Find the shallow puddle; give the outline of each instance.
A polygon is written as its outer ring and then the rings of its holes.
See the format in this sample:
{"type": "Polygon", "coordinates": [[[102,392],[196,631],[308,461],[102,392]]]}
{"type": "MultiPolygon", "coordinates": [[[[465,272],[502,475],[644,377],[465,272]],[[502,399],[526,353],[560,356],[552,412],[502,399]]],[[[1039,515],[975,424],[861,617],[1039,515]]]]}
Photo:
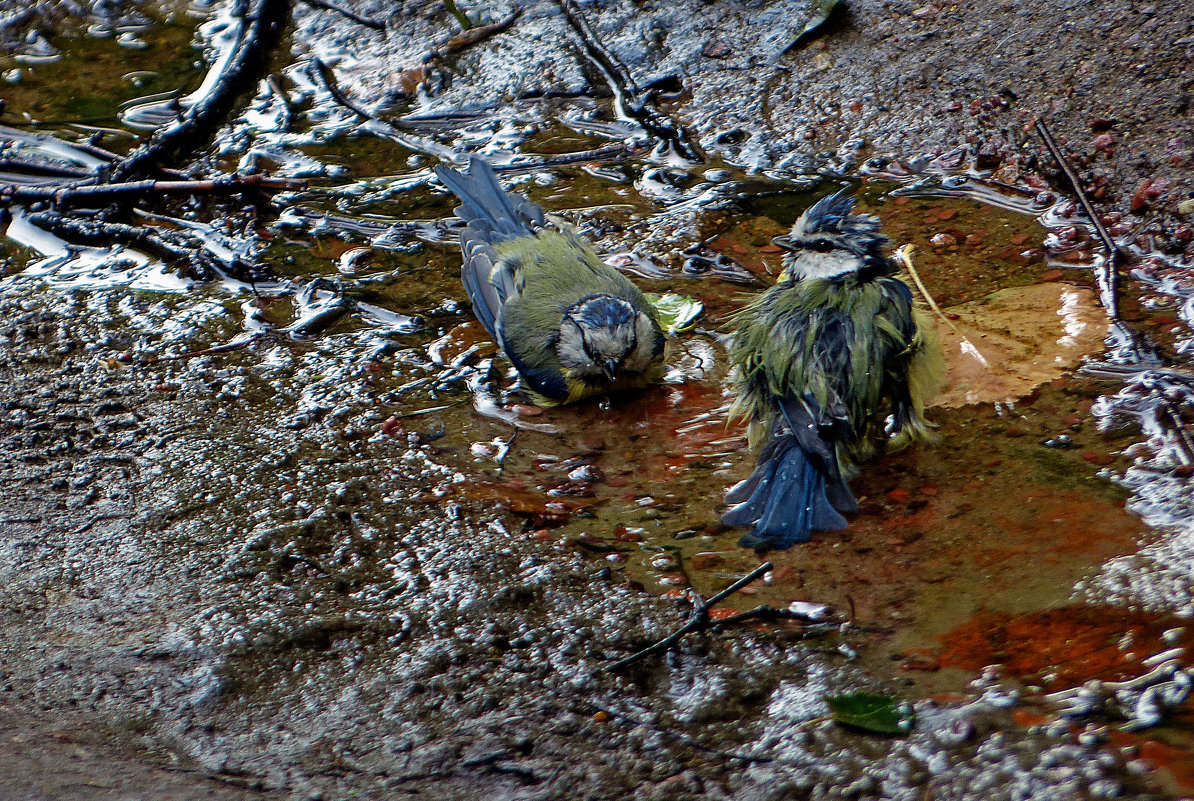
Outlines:
{"type": "MultiPolygon", "coordinates": [[[[779,273],[780,251],[772,242],[812,201],[844,183],[813,175],[754,175],[723,164],[683,168],[645,153],[558,166],[517,168],[516,188],[575,225],[647,292],[675,292],[701,300],[705,310],[695,329],[668,340],[668,381],[656,389],[561,409],[539,409],[516,390],[509,368],[473,319],[459,279],[460,256],[449,221],[454,201],[431,181],[427,145],[553,156],[615,143],[565,114],[567,103],[527,102],[411,139],[382,138],[331,102],[302,62],[286,68],[292,127],[260,127],[278,96],[262,89],[237,136],[218,142],[228,162],[252,157],[284,174],[309,176],[311,188],[280,197],[273,220],[248,229],[263,280],[183,283],[170,293],[147,292],[148,276],[172,278],[156,264],[72,273],[73,260],[9,246],[8,287],[62,286],[112,326],[137,326],[144,332],[133,352],[99,355],[152,377],[167,392],[187,392],[187,354],[231,344],[240,350],[205,354],[251,374],[234,389],[256,413],[319,416],[369,410],[373,428],[344,436],[392,438],[396,456],[411,445],[429,445],[432,459],[457,473],[452,482],[423,498],[479,516],[503,508],[511,549],[581,553],[593,564],[685,605],[690,588],[707,597],[769,558],[772,572],[725,603],[736,609],[807,602],[831,605],[854,625],[823,645],[853,654],[870,673],[904,683],[912,698],[963,693],[986,665],[1000,663],[1034,694],[1137,675],[1140,660],[1187,642],[1181,621],[1163,614],[1076,603],[1076,586],[1110,560],[1132,554],[1157,536],[1124,507],[1130,493],[1109,479],[1130,466],[1124,450],[1142,438],[1136,429],[1101,432],[1091,407],[1122,385],[1077,374],[1084,358],[1101,355],[1103,334],[1085,239],[1044,247],[1065,207],[1024,194],[999,194],[979,177],[896,181],[890,175],[854,179],[862,211],[879,214],[893,246],[914,244],[916,269],[949,321],[938,324],[952,374],[941,404],[929,410],[943,442],[872,459],[852,485],[861,507],[845,531],[815,534],[810,543],[764,556],[736,547],[741,532],[719,524],[724,492],[753,469],[741,426],[726,424],[728,316],[779,273]],[[301,363],[301,385],[276,386],[276,366],[301,363]],[[990,363],[980,369],[960,342],[970,342],[990,363]]],[[[26,66],[9,96],[9,112],[113,123],[117,105],[137,94],[195,83],[187,27],[156,25],[149,50],[118,50],[112,39],[53,40],[64,53],[54,70],[26,66]],[[106,82],[113,92],[81,101],[72,87],[106,82]],[[177,65],[149,75],[136,59],[177,65]]],[[[1128,304],[1128,315],[1165,346],[1175,341],[1177,316],[1163,304],[1128,304]]],[[[606,101],[577,100],[586,116],[617,126],[606,101]]],[[[286,497],[285,475],[260,492],[286,497]]],[[[1190,777],[1174,768],[1176,785],[1188,788],[1190,777]]]]}

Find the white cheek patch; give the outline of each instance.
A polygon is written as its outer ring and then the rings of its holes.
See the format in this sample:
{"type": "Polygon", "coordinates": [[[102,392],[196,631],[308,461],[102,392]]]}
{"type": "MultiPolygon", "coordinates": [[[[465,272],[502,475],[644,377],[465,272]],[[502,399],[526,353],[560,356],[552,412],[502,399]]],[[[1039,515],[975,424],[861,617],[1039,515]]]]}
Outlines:
{"type": "Polygon", "coordinates": [[[559,331],[560,335],[557,347],[557,353],[564,366],[571,370],[590,369],[594,367],[585,350],[582,336],[579,328],[572,321],[566,320],[561,325],[559,331]]]}
{"type": "Polygon", "coordinates": [[[847,251],[841,250],[836,250],[826,253],[811,251],[800,251],[791,262],[789,268],[795,278],[830,278],[858,271],[861,266],[860,260],[855,256],[847,251]]]}
{"type": "Polygon", "coordinates": [[[640,373],[645,372],[655,360],[654,350],[656,337],[655,327],[646,315],[638,313],[635,325],[636,346],[634,350],[628,355],[623,364],[624,370],[640,373]]]}

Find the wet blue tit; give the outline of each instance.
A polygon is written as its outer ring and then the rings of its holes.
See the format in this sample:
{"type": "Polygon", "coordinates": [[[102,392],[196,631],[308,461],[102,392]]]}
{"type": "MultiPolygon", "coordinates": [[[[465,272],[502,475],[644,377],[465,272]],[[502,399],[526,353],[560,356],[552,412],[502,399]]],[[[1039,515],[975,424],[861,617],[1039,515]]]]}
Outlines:
{"type": "Polygon", "coordinates": [[[460,240],[463,256],[462,279],[476,316],[517,369],[524,383],[544,405],[564,404],[613,391],[641,388],[662,381],[664,370],[664,336],[653,309],[640,290],[622,274],[605,264],[588,243],[571,231],[548,229],[543,210],[522,196],[505,192],[488,162],[472,156],[467,174],[442,166],[436,168],[437,177],[464,203],[455,213],[467,223],[460,240]]]}
{"type": "Polygon", "coordinates": [[[858,473],[854,465],[873,451],[868,435],[884,400],[890,404],[889,449],[935,438],[924,416],[924,405],[936,389],[943,363],[919,309],[914,311],[910,287],[895,277],[896,265],[881,252],[887,241],[875,216],[851,213],[856,201],[840,192],[816,202],[794,224],[790,233],[772,240],[786,250],[778,282],[747,305],[735,316],[736,329],[730,349],[735,395],[730,418],[749,420],[751,448],[762,446],[753,475],[729,490],[725,500],[734,505],[722,518],[727,525],[754,527],[738,541],[742,547],[784,549],[809,539],[813,530],[840,530],[848,524],[843,514],[858,510],[847,482],[858,473]]]}

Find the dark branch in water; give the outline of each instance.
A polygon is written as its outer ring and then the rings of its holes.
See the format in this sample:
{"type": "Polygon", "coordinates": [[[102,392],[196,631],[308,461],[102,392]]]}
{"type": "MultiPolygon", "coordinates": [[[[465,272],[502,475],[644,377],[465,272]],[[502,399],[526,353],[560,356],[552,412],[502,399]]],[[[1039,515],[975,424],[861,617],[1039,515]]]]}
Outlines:
{"type": "Polygon", "coordinates": [[[546,168],[584,162],[618,159],[630,152],[630,147],[625,143],[617,143],[589,150],[543,156],[535,156],[530,154],[518,155],[517,160],[504,164],[493,164],[494,170],[503,173],[516,173],[522,171],[538,171],[546,168]]]}
{"type": "Polygon", "coordinates": [[[651,135],[674,147],[683,158],[695,162],[703,161],[702,155],[684,128],[661,114],[650,106],[650,93],[645,97],[640,96],[640,91],[628,69],[605,48],[573,0],[557,0],[565,16],[581,40],[588,56],[605,78],[614,93],[615,102],[627,116],[632,117],[651,135]]]}
{"type": "Polygon", "coordinates": [[[372,120],[377,118],[359,106],[340,89],[330,68],[321,60],[313,57],[312,62],[316,74],[337,104],[342,106],[362,118],[372,120]]]}
{"type": "Polygon", "coordinates": [[[192,268],[191,277],[203,280],[211,279],[222,272],[245,279],[252,273],[252,266],[234,262],[230,264],[223,263],[206,249],[201,237],[186,231],[151,228],[90,218],[81,219],[63,216],[56,211],[32,212],[26,217],[30,223],[74,243],[107,246],[118,244],[142,247],[154,255],[165,260],[186,264],[192,268]]]}
{"type": "Polygon", "coordinates": [[[690,615],[688,621],[675,632],[650,646],[617,661],[604,668],[604,672],[614,672],[654,654],[665,651],[690,633],[728,624],[755,619],[775,620],[780,619],[799,620],[803,622],[810,622],[808,617],[790,611],[761,606],[747,612],[738,614],[721,621],[710,621],[709,611],[720,602],[752,583],[773,568],[772,562],[766,562],[706,601],[699,601],[690,615]]]}
{"type": "Polygon", "coordinates": [[[381,21],[359,15],[351,10],[329,0],[303,0],[306,4],[314,8],[330,11],[337,13],[352,21],[375,30],[384,31],[387,25],[381,21]]]}
{"type": "Polygon", "coordinates": [[[1120,319],[1117,296],[1118,284],[1118,276],[1116,270],[1116,262],[1120,252],[1086,195],[1077,176],[1044,122],[1039,119],[1034,123],[1038,134],[1066,177],[1071,189],[1094,228],[1107,253],[1107,260],[1104,273],[1099,279],[1105,291],[1101,293],[1107,314],[1114,322],[1120,319]]]}
{"type": "Polygon", "coordinates": [[[74,206],[100,206],[115,200],[134,199],[157,195],[228,195],[256,191],[265,192],[305,189],[307,182],[295,179],[274,178],[258,175],[243,176],[233,175],[207,180],[169,181],[148,180],[120,183],[30,186],[11,184],[0,184],[0,207],[18,203],[48,201],[59,207],[74,206]]]}
{"type": "Polygon", "coordinates": [[[430,139],[411,132],[415,126],[400,119],[390,121],[375,116],[358,105],[340,90],[335,80],[332,70],[319,59],[313,59],[312,77],[321,82],[337,103],[366,121],[372,134],[395,141],[411,150],[451,162],[455,153],[448,148],[430,139]]]}
{"type": "Polygon", "coordinates": [[[0,158],[0,174],[8,174],[13,176],[26,175],[34,180],[41,179],[64,179],[70,181],[85,181],[94,179],[94,171],[81,167],[75,167],[64,164],[58,164],[41,159],[33,158],[23,158],[19,156],[10,155],[0,158]]]}
{"type": "Polygon", "coordinates": [[[182,112],[178,121],[157,131],[149,142],[137,148],[113,167],[109,179],[114,182],[121,182],[156,172],[159,166],[175,159],[184,152],[200,144],[224,123],[237,98],[248,88],[252,87],[270,52],[279,40],[290,8],[287,0],[259,0],[250,8],[248,0],[240,0],[239,14],[247,23],[215,89],[207,97],[182,112]]]}

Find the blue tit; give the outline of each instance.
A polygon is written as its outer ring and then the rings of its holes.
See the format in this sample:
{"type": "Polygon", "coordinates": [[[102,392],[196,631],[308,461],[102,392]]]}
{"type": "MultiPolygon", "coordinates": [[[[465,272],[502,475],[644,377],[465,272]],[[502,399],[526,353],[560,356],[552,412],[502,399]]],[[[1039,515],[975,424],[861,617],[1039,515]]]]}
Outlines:
{"type": "Polygon", "coordinates": [[[727,525],[754,525],[738,542],[743,547],[784,549],[809,539],[813,530],[840,530],[848,524],[843,514],[858,510],[847,482],[857,473],[854,463],[870,455],[869,435],[873,420],[884,401],[890,402],[889,448],[934,438],[923,412],[942,371],[942,358],[918,309],[914,312],[910,288],[895,277],[896,265],[881,253],[887,241],[875,216],[852,214],[855,200],[840,192],[816,202],[794,224],[790,233],[772,240],[786,250],[778,282],[747,305],[735,317],[736,330],[730,348],[735,396],[730,418],[749,420],[751,447],[762,446],[753,474],[727,492],[726,501],[734,505],[722,518],[727,525]]]}
{"type": "Polygon", "coordinates": [[[664,372],[664,336],[649,302],[630,280],[603,262],[588,243],[572,231],[547,229],[543,210],[523,196],[505,192],[488,162],[473,156],[466,174],[444,166],[436,167],[437,177],[464,203],[455,213],[467,223],[461,234],[462,280],[477,317],[518,371],[525,385],[546,405],[565,404],[612,391],[635,389],[661,382],[664,372]]]}

